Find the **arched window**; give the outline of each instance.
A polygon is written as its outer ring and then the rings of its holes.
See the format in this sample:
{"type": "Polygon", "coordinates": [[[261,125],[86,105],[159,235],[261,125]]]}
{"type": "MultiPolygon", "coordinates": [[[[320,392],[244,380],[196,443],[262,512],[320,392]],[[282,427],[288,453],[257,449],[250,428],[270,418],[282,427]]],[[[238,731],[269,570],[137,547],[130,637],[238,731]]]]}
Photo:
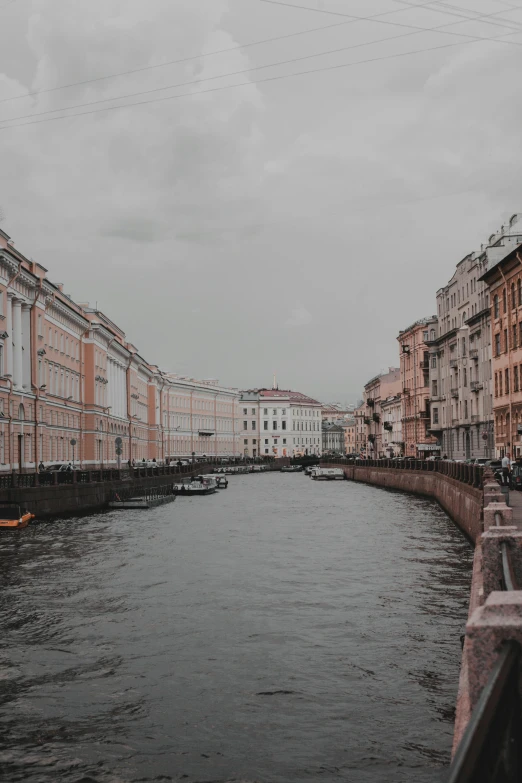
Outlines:
{"type": "Polygon", "coordinates": [[[24,421],[25,419],[25,414],[24,405],[22,404],[19,405],[18,417],[20,421],[24,421]]]}
{"type": "Polygon", "coordinates": [[[462,316],[462,325],[464,325],[466,320],[466,311],[463,311],[462,316]]]}
{"type": "Polygon", "coordinates": [[[499,299],[498,295],[495,295],[493,299],[494,311],[494,318],[497,319],[499,318],[499,299]]]}
{"type": "Polygon", "coordinates": [[[512,309],[516,309],[516,292],[515,285],[513,282],[511,285],[511,305],[512,309]]]}
{"type": "Polygon", "coordinates": [[[505,314],[507,311],[507,295],[506,288],[505,286],[502,293],[503,301],[503,313],[505,314]]]}

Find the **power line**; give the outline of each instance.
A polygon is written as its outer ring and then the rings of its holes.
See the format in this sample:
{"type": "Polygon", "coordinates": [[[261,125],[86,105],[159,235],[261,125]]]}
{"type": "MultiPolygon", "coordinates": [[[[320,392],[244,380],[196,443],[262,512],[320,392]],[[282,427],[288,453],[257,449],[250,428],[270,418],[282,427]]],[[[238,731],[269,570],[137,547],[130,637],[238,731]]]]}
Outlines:
{"type": "Polygon", "coordinates": [[[194,96],[232,89],[243,86],[252,86],[257,84],[277,81],[298,76],[307,75],[351,67],[359,65],[406,57],[412,55],[472,44],[480,42],[484,39],[475,39],[467,41],[431,47],[354,62],[341,64],[287,74],[283,74],[252,81],[247,81],[232,85],[227,85],[160,98],[156,98],[117,106],[107,107],[55,117],[49,117],[42,119],[0,127],[0,131],[59,120],[117,110],[127,108],[152,104],[189,96],[194,96]]]}
{"type": "MultiPolygon", "coordinates": [[[[368,17],[360,17],[349,14],[321,9],[317,9],[286,2],[283,0],[258,0],[260,2],[302,10],[315,11],[313,12],[343,17],[347,17],[353,21],[367,21],[368,17]]],[[[374,23],[387,25],[404,27],[414,29],[424,29],[405,23],[383,20],[382,17],[388,14],[380,14],[370,18],[374,23]]],[[[502,12],[497,11],[488,14],[484,14],[474,17],[465,17],[465,18],[476,21],[480,19],[486,19],[495,16],[502,12]]],[[[437,0],[420,5],[416,5],[407,3],[402,0],[398,0],[410,8],[425,8],[429,5],[437,4],[437,0]]],[[[510,27],[509,24],[493,22],[487,22],[495,26],[510,27]]],[[[455,12],[446,11],[447,15],[457,16],[455,12]]],[[[460,35],[464,36],[466,34],[450,33],[453,35],[460,35]]],[[[405,9],[397,9],[402,12],[405,9]]],[[[519,28],[510,28],[515,29],[519,30],[519,28]]]]}
{"type": "Polygon", "coordinates": [[[6,118],[0,119],[0,123],[6,123],[18,120],[40,117],[90,106],[95,106],[120,100],[125,100],[164,91],[234,76],[284,65],[333,54],[395,40],[423,33],[437,32],[450,35],[455,35],[471,40],[485,40],[522,46],[522,43],[501,41],[497,38],[480,37],[451,32],[447,33],[443,32],[443,28],[450,27],[461,22],[443,24],[433,28],[425,28],[399,24],[394,26],[404,27],[408,29],[413,28],[412,32],[405,33],[395,36],[388,36],[374,41],[351,45],[328,50],[310,55],[304,55],[300,57],[268,64],[241,69],[236,71],[218,75],[136,92],[65,107],[6,118]]]}
{"type": "MultiPolygon", "coordinates": [[[[510,10],[522,9],[522,6],[515,6],[511,5],[508,9],[505,8],[499,11],[493,12],[485,15],[478,12],[471,12],[477,14],[474,16],[467,16],[463,12],[469,9],[462,9],[442,0],[434,0],[428,5],[442,6],[442,9],[436,8],[429,9],[435,12],[461,18],[468,21],[479,21],[486,18],[490,21],[486,23],[496,26],[513,29],[515,31],[521,30],[521,23],[514,20],[500,20],[491,21],[490,17],[496,17],[510,10]]],[[[426,4],[420,5],[411,3],[406,0],[394,0],[411,9],[424,8],[426,4]]]]}
{"type": "Polygon", "coordinates": [[[2,11],[9,6],[18,1],[16,0],[10,0],[10,2],[8,2],[0,7],[0,11],[2,11]]]}
{"type": "MultiPolygon", "coordinates": [[[[376,14],[366,17],[359,17],[345,21],[322,26],[299,32],[287,34],[245,44],[241,44],[223,49],[179,59],[120,72],[49,88],[0,99],[0,103],[12,101],[57,91],[75,86],[81,86],[101,81],[170,66],[175,64],[179,64],[202,58],[273,42],[332,28],[348,25],[358,21],[369,20],[382,16],[392,15],[398,13],[403,13],[403,8],[388,12],[376,14]]],[[[420,4],[421,9],[424,5],[430,5],[436,0],[428,0],[428,2],[420,4]]]]}

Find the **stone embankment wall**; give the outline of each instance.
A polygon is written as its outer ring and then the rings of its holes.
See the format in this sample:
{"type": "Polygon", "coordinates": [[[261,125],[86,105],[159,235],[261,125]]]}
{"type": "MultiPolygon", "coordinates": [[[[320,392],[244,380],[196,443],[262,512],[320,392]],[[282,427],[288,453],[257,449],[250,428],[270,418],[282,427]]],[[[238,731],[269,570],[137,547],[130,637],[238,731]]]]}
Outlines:
{"type": "Polygon", "coordinates": [[[472,542],[476,542],[482,531],[483,491],[442,473],[419,470],[403,470],[386,467],[324,464],[325,467],[342,467],[347,479],[386,488],[400,490],[432,498],[438,502],[472,542]]]}
{"type": "MultiPolygon", "coordinates": [[[[128,471],[110,471],[115,476],[122,475],[112,480],[67,483],[55,485],[33,486],[22,486],[5,489],[0,489],[0,506],[13,504],[18,505],[36,515],[37,519],[62,515],[85,513],[105,507],[114,497],[114,493],[135,493],[156,487],[164,487],[195,475],[214,472],[216,465],[199,463],[194,469],[184,469],[182,473],[168,474],[161,475],[161,468],[156,475],[131,476],[128,471]]],[[[282,458],[267,465],[267,470],[280,470],[283,465],[289,464],[289,459],[282,458]]],[[[152,469],[141,472],[154,473],[152,469]]]]}

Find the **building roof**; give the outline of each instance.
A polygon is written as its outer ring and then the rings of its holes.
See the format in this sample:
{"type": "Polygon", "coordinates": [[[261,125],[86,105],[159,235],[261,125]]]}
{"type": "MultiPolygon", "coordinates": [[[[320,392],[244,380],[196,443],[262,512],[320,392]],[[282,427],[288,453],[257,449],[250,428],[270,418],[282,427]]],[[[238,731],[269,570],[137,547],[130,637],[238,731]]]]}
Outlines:
{"type": "Polygon", "coordinates": [[[259,392],[260,398],[283,399],[297,404],[316,405],[321,406],[321,403],[310,397],[299,392],[290,390],[270,389],[260,389],[259,392]]]}

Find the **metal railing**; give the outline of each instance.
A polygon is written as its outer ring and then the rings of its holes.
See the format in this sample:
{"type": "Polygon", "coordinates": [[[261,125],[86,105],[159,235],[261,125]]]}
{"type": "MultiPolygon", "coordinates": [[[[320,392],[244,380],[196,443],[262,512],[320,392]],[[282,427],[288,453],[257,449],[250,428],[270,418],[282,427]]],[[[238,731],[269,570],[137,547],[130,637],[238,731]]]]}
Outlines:
{"type": "Polygon", "coordinates": [[[323,463],[334,464],[343,466],[352,465],[359,467],[375,467],[414,471],[431,471],[436,472],[477,488],[481,488],[483,484],[483,476],[484,468],[480,465],[452,462],[441,460],[433,460],[406,458],[396,459],[392,458],[376,459],[355,459],[348,457],[326,457],[319,460],[323,463]]]}
{"type": "Polygon", "coordinates": [[[518,678],[521,656],[519,644],[511,640],[504,643],[470,719],[454,757],[449,774],[448,783],[518,783],[522,778],[522,719],[520,703],[518,678]]]}
{"type": "MultiPolygon", "coordinates": [[[[522,779],[522,712],[519,687],[519,675],[522,658],[520,645],[515,640],[507,640],[503,644],[462,737],[452,762],[448,783],[519,783],[522,779]]],[[[508,542],[500,542],[502,569],[501,590],[508,591],[519,589],[512,562],[508,542]]],[[[503,525],[502,515],[498,511],[494,515],[496,527],[503,525]]]]}

